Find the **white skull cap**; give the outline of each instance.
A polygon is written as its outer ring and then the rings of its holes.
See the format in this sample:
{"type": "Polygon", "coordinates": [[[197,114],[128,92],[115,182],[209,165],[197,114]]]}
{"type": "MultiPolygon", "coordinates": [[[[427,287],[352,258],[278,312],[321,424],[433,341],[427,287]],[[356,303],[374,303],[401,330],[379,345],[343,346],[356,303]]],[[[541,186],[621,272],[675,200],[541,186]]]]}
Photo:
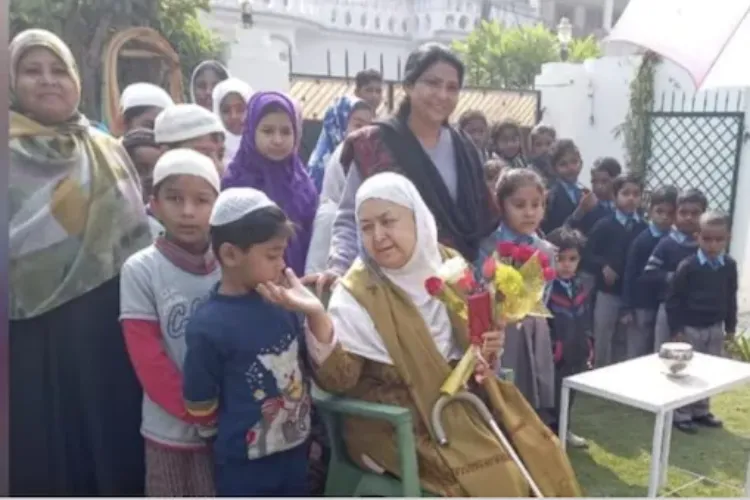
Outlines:
{"type": "Polygon", "coordinates": [[[220,193],[213,207],[209,222],[211,226],[220,226],[235,222],[250,213],[263,208],[278,206],[263,192],[253,188],[245,187],[238,187],[236,188],[229,188],[220,193]]]}
{"type": "Polygon", "coordinates": [[[215,133],[225,134],[224,128],[220,120],[216,115],[196,104],[177,104],[166,108],[157,115],[154,125],[155,143],[160,144],[171,144],[190,140],[215,133]]]}
{"type": "Polygon", "coordinates": [[[202,178],[218,193],[220,192],[220,178],[216,166],[212,160],[206,156],[194,150],[182,148],[169,150],[160,157],[154,168],[152,177],[154,186],[160,185],[167,177],[179,175],[190,175],[202,178]]]}

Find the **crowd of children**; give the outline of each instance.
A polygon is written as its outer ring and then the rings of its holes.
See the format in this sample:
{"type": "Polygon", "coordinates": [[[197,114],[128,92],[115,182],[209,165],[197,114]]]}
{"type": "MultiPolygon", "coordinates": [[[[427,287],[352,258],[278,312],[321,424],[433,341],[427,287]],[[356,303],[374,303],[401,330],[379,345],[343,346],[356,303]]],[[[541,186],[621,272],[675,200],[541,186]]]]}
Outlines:
{"type": "MultiPolygon", "coordinates": [[[[533,374],[538,386],[521,389],[537,409],[544,410],[549,402],[539,400],[546,387],[554,386],[554,409],[549,421],[554,429],[559,407],[561,379],[594,366],[601,367],[658,351],[664,341],[689,341],[698,352],[721,355],[724,339],[733,337],[737,324],[737,265],[727,253],[730,221],[726,215],[708,211],[708,199],[697,189],[678,190],[666,185],[649,193],[647,208],[642,206],[643,179],[631,173],[624,173],[618,161],[607,156],[596,160],[591,169],[591,191],[579,183],[583,160],[573,140],[556,139],[554,129],[541,125],[531,131],[529,143],[534,160],[527,162],[520,151],[514,154],[515,140],[510,138],[512,127],[502,124],[494,127],[491,136],[499,146],[486,164],[487,183],[494,188],[503,223],[495,234],[496,240],[510,240],[539,246],[543,238],[555,247],[558,276],[550,288],[548,304],[553,316],[545,333],[528,318],[521,325],[526,335],[519,336],[509,333],[510,352],[528,352],[513,346],[513,339],[531,339],[535,345],[552,345],[552,362],[534,351],[531,370],[527,359],[504,359],[504,364],[517,370],[522,386],[526,376],[533,374]],[[513,168],[524,164],[531,168],[513,168]]],[[[676,411],[674,426],[681,431],[694,434],[699,426],[720,427],[723,423],[713,416],[706,401],[676,411]]],[[[585,446],[585,440],[570,433],[567,439],[572,446],[585,446]]]]}
{"type": "MultiPolygon", "coordinates": [[[[315,183],[298,157],[301,129],[299,106],[283,93],[253,91],[211,65],[204,65],[193,79],[215,72],[212,90],[202,89],[199,104],[172,104],[163,94],[143,83],[123,93],[124,144],[139,172],[152,223],[154,245],[129,258],[122,272],[121,320],[131,359],[144,389],[142,433],[146,440],[147,494],[162,496],[222,495],[301,496],[308,492],[308,441],[313,427],[302,315],[313,334],[325,336],[330,326],[312,303],[305,311],[289,312],[263,298],[275,291],[262,287],[267,282],[295,283],[295,276],[324,266],[331,228],[346,174],[337,161],[345,135],[369,123],[381,94],[339,99],[332,107],[311,165],[315,183]],[[245,336],[244,329],[251,324],[265,332],[262,336],[245,336]]],[[[685,339],[700,351],[719,355],[725,334],[732,335],[737,324],[737,268],[726,252],[729,225],[726,217],[707,210],[707,199],[696,189],[679,192],[668,185],[649,193],[647,211],[642,211],[643,181],[609,157],[596,160],[591,169],[590,190],[579,182],[584,160],[573,141],[558,138],[554,128],[538,124],[525,139],[519,126],[509,121],[491,125],[481,112],[470,111],[458,123],[486,158],[485,179],[502,222],[480,247],[480,259],[502,242],[531,244],[556,261],[557,277],[548,289],[550,320],[530,316],[506,329],[502,365],[513,369],[517,387],[554,430],[559,413],[562,378],[588,369],[651,353],[669,339],[685,339]]],[[[693,433],[698,425],[720,427],[705,401],[676,412],[675,427],[693,433]]],[[[586,447],[585,440],[570,433],[567,438],[571,446],[586,447]]],[[[378,81],[364,77],[364,86],[378,81]]]]}

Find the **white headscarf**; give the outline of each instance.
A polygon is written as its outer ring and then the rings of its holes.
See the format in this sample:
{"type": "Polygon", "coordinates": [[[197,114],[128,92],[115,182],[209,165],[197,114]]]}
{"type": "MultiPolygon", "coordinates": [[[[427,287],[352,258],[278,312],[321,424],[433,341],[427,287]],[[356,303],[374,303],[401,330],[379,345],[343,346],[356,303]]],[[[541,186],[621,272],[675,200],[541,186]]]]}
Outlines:
{"type": "MultiPolygon", "coordinates": [[[[360,186],[355,199],[357,219],[362,202],[373,199],[386,200],[410,209],[414,214],[416,230],[416,242],[413,254],[401,269],[387,269],[379,267],[365,254],[363,258],[403,291],[410,298],[424,320],[441,354],[448,360],[460,358],[461,353],[453,338],[452,326],[445,306],[438,300],[429,295],[425,288],[425,279],[435,275],[442,262],[438,242],[438,233],[435,219],[414,185],[404,176],[390,172],[378,174],[369,178],[360,186]]],[[[336,331],[336,337],[347,351],[381,363],[392,364],[392,360],[367,311],[351,303],[353,299],[343,287],[337,287],[331,299],[330,311],[336,331]]]]}
{"type": "Polygon", "coordinates": [[[225,76],[224,80],[230,77],[228,69],[220,62],[216,60],[205,60],[198,64],[194,69],[190,78],[189,94],[191,103],[196,103],[195,94],[195,87],[197,76],[204,70],[210,68],[216,70],[220,77],[225,76]]]}
{"type": "Polygon", "coordinates": [[[225,146],[224,163],[227,167],[234,157],[239,148],[242,136],[241,134],[237,135],[230,132],[226,127],[221,117],[221,102],[230,94],[235,93],[239,94],[246,103],[253,94],[253,89],[247,84],[241,80],[231,77],[219,83],[212,91],[213,111],[219,118],[225,129],[225,146]]]}

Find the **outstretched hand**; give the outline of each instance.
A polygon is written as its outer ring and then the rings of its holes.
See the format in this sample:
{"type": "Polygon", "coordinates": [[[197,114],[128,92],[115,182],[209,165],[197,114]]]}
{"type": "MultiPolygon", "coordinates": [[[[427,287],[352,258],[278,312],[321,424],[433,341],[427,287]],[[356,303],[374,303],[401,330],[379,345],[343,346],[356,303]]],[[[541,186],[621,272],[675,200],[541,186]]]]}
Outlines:
{"type": "Polygon", "coordinates": [[[313,315],[317,313],[324,312],[324,307],[316,295],[301,283],[299,279],[291,268],[287,268],[284,273],[284,279],[281,284],[269,282],[259,284],[256,288],[259,294],[265,298],[268,302],[278,305],[288,310],[295,312],[300,312],[308,316],[313,315]]]}
{"type": "Polygon", "coordinates": [[[337,283],[340,276],[329,270],[318,273],[315,273],[305,276],[301,280],[302,285],[313,286],[318,297],[323,297],[325,292],[332,289],[337,283]]]}

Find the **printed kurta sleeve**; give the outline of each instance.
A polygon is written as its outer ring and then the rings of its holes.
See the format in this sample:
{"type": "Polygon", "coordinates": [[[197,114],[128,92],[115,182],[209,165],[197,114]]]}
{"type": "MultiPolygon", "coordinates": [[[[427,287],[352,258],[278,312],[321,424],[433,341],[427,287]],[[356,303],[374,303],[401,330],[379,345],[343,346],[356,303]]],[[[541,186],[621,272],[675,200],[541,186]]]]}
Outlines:
{"type": "Polygon", "coordinates": [[[328,344],[324,344],[317,339],[307,325],[305,327],[305,339],[309,355],[311,360],[315,366],[321,365],[331,354],[335,349],[337,341],[335,334],[335,330],[331,342],[328,344]]]}
{"type": "Polygon", "coordinates": [[[368,313],[343,286],[337,286],[330,299],[328,312],[333,324],[334,334],[333,348],[321,362],[317,362],[316,378],[323,389],[331,392],[343,394],[354,388],[360,380],[362,369],[367,359],[390,364],[390,359],[387,350],[368,313]]]}
{"type": "Polygon", "coordinates": [[[223,357],[219,348],[216,344],[217,336],[203,322],[191,320],[187,325],[186,332],[187,352],[183,368],[184,378],[183,393],[188,412],[192,415],[201,418],[208,418],[215,415],[218,405],[220,390],[220,385],[223,363],[223,357]]]}

